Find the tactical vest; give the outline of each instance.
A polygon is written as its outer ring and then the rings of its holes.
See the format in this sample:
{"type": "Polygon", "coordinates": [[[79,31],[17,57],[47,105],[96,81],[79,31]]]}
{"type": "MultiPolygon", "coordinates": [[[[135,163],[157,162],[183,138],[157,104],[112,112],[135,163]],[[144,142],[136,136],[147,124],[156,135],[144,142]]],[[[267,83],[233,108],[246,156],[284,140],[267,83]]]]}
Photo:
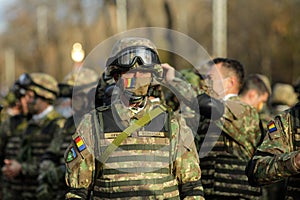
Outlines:
{"type": "MultiPolygon", "coordinates": [[[[170,124],[170,114],[162,113],[148,124],[126,138],[116,150],[111,153],[105,164],[98,163],[98,174],[95,183],[93,193],[94,199],[128,199],[132,198],[137,199],[180,199],[177,182],[172,173],[172,164],[173,158],[171,154],[172,145],[171,141],[170,124]],[[158,128],[161,122],[165,122],[163,127],[158,128]]],[[[94,116],[103,128],[101,132],[97,131],[95,141],[99,141],[96,151],[103,153],[107,146],[126,128],[117,122],[122,120],[115,119],[110,109],[98,112],[94,116]]]]}
{"type": "MultiPolygon", "coordinates": [[[[299,151],[300,149],[300,103],[299,103],[292,109],[291,110],[291,117],[293,136],[293,145],[294,151],[299,151]]],[[[289,198],[295,199],[299,199],[300,195],[300,174],[297,175],[293,176],[292,176],[288,178],[287,191],[287,195],[285,195],[289,198]]]]}
{"type": "Polygon", "coordinates": [[[204,144],[203,142],[200,148],[205,148],[209,149],[209,146],[213,146],[212,150],[208,154],[208,155],[199,159],[201,160],[200,164],[202,172],[202,182],[204,189],[206,197],[219,198],[226,198],[224,197],[247,199],[251,200],[256,199],[258,200],[261,199],[261,189],[258,187],[253,187],[248,184],[248,180],[245,174],[245,169],[247,162],[240,159],[237,156],[233,155],[233,139],[228,136],[222,131],[220,136],[218,133],[213,133],[211,132],[206,135],[204,144]]]}
{"type": "MultiPolygon", "coordinates": [[[[43,155],[45,154],[54,136],[54,132],[58,129],[58,121],[63,118],[54,111],[48,114],[47,119],[43,119],[42,121],[38,123],[31,121],[25,131],[25,138],[23,148],[23,152],[20,159],[24,162],[39,165],[43,155]]],[[[24,198],[26,197],[30,198],[34,197],[38,184],[37,180],[38,172],[38,166],[34,166],[33,171],[35,168],[35,172],[30,172],[33,174],[27,174],[22,177],[23,183],[23,188],[24,192],[22,194],[24,198]]]]}
{"type": "MultiPolygon", "coordinates": [[[[27,123],[27,119],[25,116],[21,115],[17,115],[10,118],[9,126],[10,134],[12,134],[8,136],[4,154],[6,159],[17,159],[20,150],[22,134],[26,127],[27,123]]],[[[18,178],[14,179],[8,179],[3,176],[3,184],[2,189],[5,197],[12,196],[12,194],[20,192],[23,188],[23,184],[22,180],[18,178]]]]}

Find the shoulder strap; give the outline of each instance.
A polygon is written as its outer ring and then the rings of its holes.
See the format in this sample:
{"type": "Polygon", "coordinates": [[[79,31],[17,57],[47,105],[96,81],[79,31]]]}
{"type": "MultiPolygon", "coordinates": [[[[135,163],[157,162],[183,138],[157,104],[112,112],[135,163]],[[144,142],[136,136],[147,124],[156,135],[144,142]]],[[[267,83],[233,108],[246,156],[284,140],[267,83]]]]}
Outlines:
{"type": "Polygon", "coordinates": [[[122,142],[135,131],[145,125],[153,119],[162,113],[167,110],[164,106],[160,105],[160,106],[152,110],[148,113],[147,113],[142,117],[130,126],[127,128],[113,140],[111,144],[108,146],[100,157],[100,161],[103,163],[105,163],[108,158],[113,151],[115,151],[122,142]]]}

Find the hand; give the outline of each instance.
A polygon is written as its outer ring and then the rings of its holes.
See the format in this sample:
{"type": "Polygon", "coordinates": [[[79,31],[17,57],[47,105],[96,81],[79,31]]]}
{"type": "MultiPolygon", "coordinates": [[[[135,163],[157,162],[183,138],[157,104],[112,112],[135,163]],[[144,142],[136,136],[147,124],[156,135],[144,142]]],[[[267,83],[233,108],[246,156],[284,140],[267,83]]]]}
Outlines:
{"type": "Polygon", "coordinates": [[[2,169],[3,174],[8,178],[12,179],[13,178],[14,178],[20,174],[22,170],[22,166],[21,165],[18,161],[14,160],[5,159],[4,161],[5,165],[2,169]]]}
{"type": "Polygon", "coordinates": [[[166,71],[165,76],[167,78],[165,78],[167,82],[170,81],[172,81],[175,77],[175,69],[173,67],[166,63],[165,63],[161,64],[161,65],[164,71],[166,71]]]}

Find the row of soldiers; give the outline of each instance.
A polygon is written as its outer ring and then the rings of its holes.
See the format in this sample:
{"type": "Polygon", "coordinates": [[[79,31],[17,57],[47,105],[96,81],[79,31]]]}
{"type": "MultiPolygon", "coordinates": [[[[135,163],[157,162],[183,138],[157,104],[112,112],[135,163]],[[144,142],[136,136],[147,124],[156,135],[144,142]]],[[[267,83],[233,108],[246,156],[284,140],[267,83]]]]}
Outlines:
{"type": "MultiPolygon", "coordinates": [[[[245,77],[244,66],[237,60],[225,58],[216,58],[206,64],[210,67],[209,74],[201,75],[197,69],[183,70],[179,76],[175,76],[174,68],[167,64],[160,63],[156,47],[152,42],[144,38],[126,38],[116,43],[107,62],[105,73],[99,78],[95,72],[83,67],[66,77],[59,85],[53,77],[43,73],[22,74],[12,88],[14,103],[8,110],[12,115],[7,120],[2,119],[0,133],[0,155],[2,171],[2,183],[3,199],[167,199],[267,199],[263,194],[274,190],[284,195],[278,188],[286,186],[287,181],[271,187],[260,187],[260,185],[272,183],[299,174],[299,165],[294,157],[299,156],[297,131],[292,127],[299,118],[299,106],[281,113],[274,120],[265,113],[264,107],[272,93],[269,80],[261,74],[253,74],[245,77]],[[72,98],[72,109],[63,103],[69,105],[72,98]]],[[[299,198],[299,180],[289,187],[289,197],[295,199],[299,198]]],[[[294,106],[298,100],[294,100],[288,106],[294,106]]],[[[289,96],[288,101],[295,97],[289,96]]]]}

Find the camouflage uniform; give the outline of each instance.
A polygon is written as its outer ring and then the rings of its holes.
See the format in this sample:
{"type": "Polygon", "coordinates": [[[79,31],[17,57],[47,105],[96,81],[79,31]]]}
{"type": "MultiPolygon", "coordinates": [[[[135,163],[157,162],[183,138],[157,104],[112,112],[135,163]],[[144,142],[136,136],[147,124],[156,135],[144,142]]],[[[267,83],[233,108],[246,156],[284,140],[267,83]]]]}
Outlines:
{"type": "MultiPolygon", "coordinates": [[[[43,161],[40,165],[40,168],[43,169],[39,175],[39,187],[37,195],[37,199],[46,200],[46,199],[53,200],[59,200],[64,199],[67,188],[64,178],[65,174],[64,153],[72,140],[72,136],[75,132],[75,125],[73,115],[67,118],[63,128],[62,134],[59,135],[58,138],[54,139],[50,145],[51,146],[56,146],[55,151],[48,150],[43,161]],[[60,160],[56,160],[57,157],[60,160]]],[[[80,70],[69,73],[59,85],[61,98],[72,98],[72,95],[81,95],[82,99],[87,98],[87,94],[93,87],[93,85],[97,84],[98,78],[97,73],[93,70],[86,68],[81,68],[80,70]],[[74,87],[79,87],[75,90],[77,94],[73,94],[74,87]]],[[[85,111],[87,110],[87,107],[80,108],[85,111]]],[[[82,104],[82,106],[87,106],[87,104],[82,104]]],[[[88,100],[84,101],[88,103],[88,100]]]]}
{"type": "MultiPolygon", "coordinates": [[[[104,142],[112,141],[117,133],[123,132],[117,129],[118,125],[114,125],[109,117],[111,117],[111,108],[107,108],[90,113],[85,117],[79,126],[77,132],[73,135],[74,143],[69,147],[65,157],[67,165],[67,171],[66,180],[71,189],[66,198],[86,198],[89,190],[93,190],[94,199],[126,198],[127,199],[163,199],[172,198],[179,199],[179,195],[186,195],[186,199],[202,199],[202,187],[200,181],[200,172],[198,156],[193,142],[191,143],[193,136],[189,129],[174,119],[170,119],[170,131],[167,124],[163,131],[165,135],[154,137],[156,133],[152,132],[153,136],[143,136],[144,131],[138,131],[131,136],[127,138],[119,148],[121,149],[132,146],[132,154],[136,153],[144,157],[152,151],[154,152],[153,163],[146,160],[138,160],[138,157],[130,156],[123,166],[117,163],[118,158],[122,160],[127,158],[119,150],[113,153],[103,167],[87,149],[80,151],[76,142],[77,138],[84,136],[94,141],[104,142]],[[104,132],[94,133],[92,125],[96,114],[103,115],[103,128],[104,132]],[[183,188],[194,185],[196,186],[190,191],[183,188]],[[142,172],[149,167],[153,169],[149,173],[142,172]],[[163,149],[165,145],[167,151],[161,151],[154,148],[159,148],[163,149]],[[169,166],[170,159],[173,159],[169,166]],[[76,155],[74,158],[70,155],[76,155]],[[162,157],[158,160],[159,155],[162,157]],[[130,172],[126,171],[131,168],[130,172]],[[128,169],[123,167],[129,167],[128,169]]],[[[137,116],[134,115],[128,116],[128,109],[123,107],[121,103],[112,105],[119,110],[119,116],[124,124],[131,124],[149,110],[154,105],[148,104],[146,109],[137,116]]],[[[102,146],[89,148],[102,150],[108,144],[106,144],[102,146]]],[[[124,153],[131,153],[124,150],[124,153]]]]}
{"type": "Polygon", "coordinates": [[[299,140],[300,142],[299,131],[300,102],[292,108],[283,112],[275,117],[274,120],[270,121],[267,126],[268,127],[266,136],[262,144],[258,148],[255,154],[249,164],[246,171],[250,183],[254,185],[263,185],[277,182],[286,179],[287,183],[286,186],[286,199],[299,199],[300,195],[300,170],[296,166],[294,160],[300,149],[299,140]]]}
{"type": "Polygon", "coordinates": [[[127,83],[141,83],[146,77],[141,78],[138,74],[148,75],[152,73],[150,78],[155,78],[159,71],[157,50],[150,40],[142,38],[125,38],[116,43],[111,56],[107,62],[107,75],[119,76],[122,83],[117,86],[121,91],[122,98],[115,98],[111,106],[100,107],[86,115],[77,128],[76,132],[73,136],[73,141],[66,152],[65,157],[67,170],[66,181],[70,188],[66,196],[67,199],[89,199],[90,195],[94,199],[203,199],[203,189],[201,183],[201,172],[198,158],[191,130],[187,127],[183,118],[178,118],[168,111],[160,101],[151,101],[151,97],[159,94],[151,92],[146,87],[153,87],[153,82],[148,82],[140,85],[127,83]],[[164,110],[144,125],[139,121],[146,117],[158,108],[164,110]],[[142,103],[143,107],[125,107],[124,98],[128,100],[131,104],[142,103]],[[131,74],[135,75],[133,80],[125,75],[130,69],[137,70],[131,74]],[[129,136],[116,143],[125,132],[129,136]],[[117,148],[106,155],[106,153],[111,146],[117,148]],[[129,135],[126,130],[136,127],[129,135]],[[102,158],[107,155],[107,160],[102,158]]]}
{"type": "MultiPolygon", "coordinates": [[[[18,152],[18,161],[21,165],[21,173],[12,180],[22,182],[22,188],[12,188],[15,189],[21,189],[13,192],[13,199],[37,199],[36,189],[38,188],[38,176],[44,169],[39,166],[43,159],[47,159],[47,152],[57,152],[58,148],[54,144],[50,145],[52,140],[57,140],[60,136],[65,119],[50,106],[48,106],[42,113],[43,115],[36,118],[39,115],[33,115],[32,119],[29,120],[27,126],[22,135],[22,141],[19,154],[18,152]]],[[[26,89],[34,92],[35,96],[34,98],[40,98],[47,102],[51,105],[55,99],[58,92],[57,83],[55,79],[47,74],[39,73],[31,73],[30,75],[24,74],[23,82],[27,84],[26,89]]]]}
{"type": "MultiPolygon", "coordinates": [[[[24,98],[25,91],[16,81],[6,97],[8,104],[7,106],[12,107],[17,106],[20,113],[9,116],[6,120],[1,123],[0,128],[0,155],[1,169],[4,164],[4,159],[17,159],[19,148],[20,150],[22,134],[25,129],[27,125],[28,117],[24,112],[23,108],[20,102],[21,98],[24,98]]],[[[12,180],[7,178],[3,175],[3,181],[0,186],[3,195],[3,199],[14,199],[13,194],[17,191],[21,191],[22,185],[21,180],[12,180]]]]}
{"type": "Polygon", "coordinates": [[[259,127],[259,117],[257,111],[252,107],[241,102],[239,97],[235,96],[224,102],[226,106],[224,116],[214,124],[212,122],[212,131],[207,133],[205,129],[199,129],[201,151],[208,150],[213,147],[211,151],[201,159],[200,165],[202,170],[202,181],[206,199],[260,199],[261,192],[259,188],[250,186],[247,182],[247,178],[244,172],[247,162],[254,153],[256,147],[260,140],[261,135],[259,127]]]}

